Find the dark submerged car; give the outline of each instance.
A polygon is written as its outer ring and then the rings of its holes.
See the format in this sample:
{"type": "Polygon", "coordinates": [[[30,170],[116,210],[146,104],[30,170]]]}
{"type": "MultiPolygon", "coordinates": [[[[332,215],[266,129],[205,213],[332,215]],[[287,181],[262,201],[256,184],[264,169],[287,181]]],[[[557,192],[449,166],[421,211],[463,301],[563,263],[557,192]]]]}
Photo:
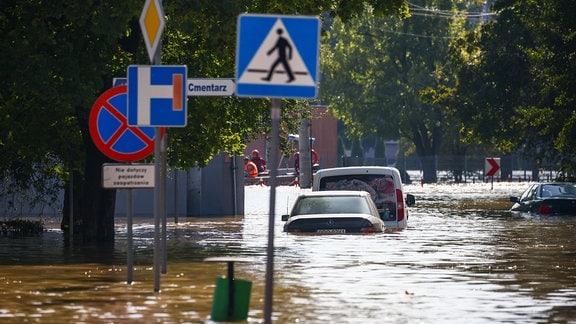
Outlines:
{"type": "Polygon", "coordinates": [[[571,215],[576,216],[576,183],[554,182],[548,183],[536,183],[529,186],[520,197],[511,197],[510,201],[515,203],[510,210],[514,212],[527,212],[542,215],[571,215]]]}

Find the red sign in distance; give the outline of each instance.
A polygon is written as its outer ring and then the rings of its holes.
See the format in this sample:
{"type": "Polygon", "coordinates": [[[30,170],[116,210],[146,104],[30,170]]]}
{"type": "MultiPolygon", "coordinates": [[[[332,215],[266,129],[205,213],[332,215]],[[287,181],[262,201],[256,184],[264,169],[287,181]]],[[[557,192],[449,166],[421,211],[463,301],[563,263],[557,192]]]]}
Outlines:
{"type": "Polygon", "coordinates": [[[499,158],[498,157],[498,161],[494,158],[486,158],[486,176],[492,176],[496,175],[496,174],[500,168],[499,162],[499,158]]]}
{"type": "MultiPolygon", "coordinates": [[[[122,162],[131,162],[140,160],[145,158],[154,152],[154,127],[145,127],[129,126],[127,119],[127,85],[121,85],[112,88],[103,93],[96,101],[92,107],[89,118],[89,130],[94,143],[101,152],[108,157],[114,160],[122,162]]],[[[163,136],[165,129],[161,128],[161,136],[163,136]]]]}

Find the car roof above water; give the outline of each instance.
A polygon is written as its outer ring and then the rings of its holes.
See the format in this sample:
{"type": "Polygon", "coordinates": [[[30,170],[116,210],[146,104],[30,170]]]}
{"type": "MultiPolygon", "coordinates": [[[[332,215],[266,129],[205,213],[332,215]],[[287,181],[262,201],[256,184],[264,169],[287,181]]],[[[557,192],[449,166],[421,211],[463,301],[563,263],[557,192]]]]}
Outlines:
{"type": "Polygon", "coordinates": [[[366,196],[370,197],[369,193],[365,191],[343,190],[328,190],[324,191],[312,191],[303,193],[298,196],[303,197],[316,197],[321,196],[319,197],[328,196],[366,196]]]}
{"type": "Polygon", "coordinates": [[[351,174],[370,174],[374,173],[378,174],[382,174],[399,175],[399,170],[393,167],[373,166],[357,166],[353,167],[342,167],[322,169],[316,172],[316,174],[344,175],[351,174]]]}
{"type": "Polygon", "coordinates": [[[378,177],[383,177],[391,179],[393,181],[396,188],[402,189],[402,182],[399,170],[393,167],[371,166],[361,166],[357,167],[344,167],[321,169],[314,174],[312,191],[326,190],[325,186],[327,181],[331,182],[346,179],[362,179],[365,181],[370,181],[378,177]]]}

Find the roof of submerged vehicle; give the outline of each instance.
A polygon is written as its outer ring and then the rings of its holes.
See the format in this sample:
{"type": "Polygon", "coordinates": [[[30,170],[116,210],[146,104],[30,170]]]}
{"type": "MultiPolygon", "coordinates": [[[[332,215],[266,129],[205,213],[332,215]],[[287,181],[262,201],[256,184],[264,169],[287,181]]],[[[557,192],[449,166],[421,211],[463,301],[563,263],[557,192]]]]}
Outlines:
{"type": "Polygon", "coordinates": [[[294,204],[290,215],[319,214],[379,214],[376,207],[368,192],[361,191],[337,190],[333,191],[308,192],[300,195],[294,204]],[[363,201],[366,203],[359,203],[363,201]]]}
{"type": "Polygon", "coordinates": [[[373,166],[355,166],[353,167],[342,167],[322,169],[318,170],[315,174],[323,173],[327,173],[337,175],[353,174],[355,173],[359,174],[368,173],[390,173],[399,174],[399,170],[393,167],[373,166]]]}
{"type": "Polygon", "coordinates": [[[302,193],[298,196],[301,197],[325,196],[370,196],[368,192],[364,191],[346,190],[328,190],[324,191],[313,191],[302,193]]]}
{"type": "Polygon", "coordinates": [[[336,177],[349,177],[364,176],[368,175],[373,176],[382,175],[391,177],[394,181],[396,185],[400,187],[402,186],[400,173],[399,170],[393,167],[369,166],[358,166],[354,167],[342,167],[322,169],[318,170],[314,175],[313,182],[313,190],[316,191],[322,179],[336,177]]]}

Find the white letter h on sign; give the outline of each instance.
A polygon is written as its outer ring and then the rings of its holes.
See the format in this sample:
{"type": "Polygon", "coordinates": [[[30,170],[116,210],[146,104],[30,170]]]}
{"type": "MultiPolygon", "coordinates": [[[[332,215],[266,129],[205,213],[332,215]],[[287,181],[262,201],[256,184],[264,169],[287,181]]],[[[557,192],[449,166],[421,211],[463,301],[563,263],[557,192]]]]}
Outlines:
{"type": "Polygon", "coordinates": [[[172,74],[172,85],[155,85],[151,84],[151,67],[138,67],[138,90],[138,104],[137,125],[142,126],[151,125],[151,99],[172,99],[172,111],[179,111],[183,110],[182,103],[182,89],[184,80],[182,74],[172,74]]]}

